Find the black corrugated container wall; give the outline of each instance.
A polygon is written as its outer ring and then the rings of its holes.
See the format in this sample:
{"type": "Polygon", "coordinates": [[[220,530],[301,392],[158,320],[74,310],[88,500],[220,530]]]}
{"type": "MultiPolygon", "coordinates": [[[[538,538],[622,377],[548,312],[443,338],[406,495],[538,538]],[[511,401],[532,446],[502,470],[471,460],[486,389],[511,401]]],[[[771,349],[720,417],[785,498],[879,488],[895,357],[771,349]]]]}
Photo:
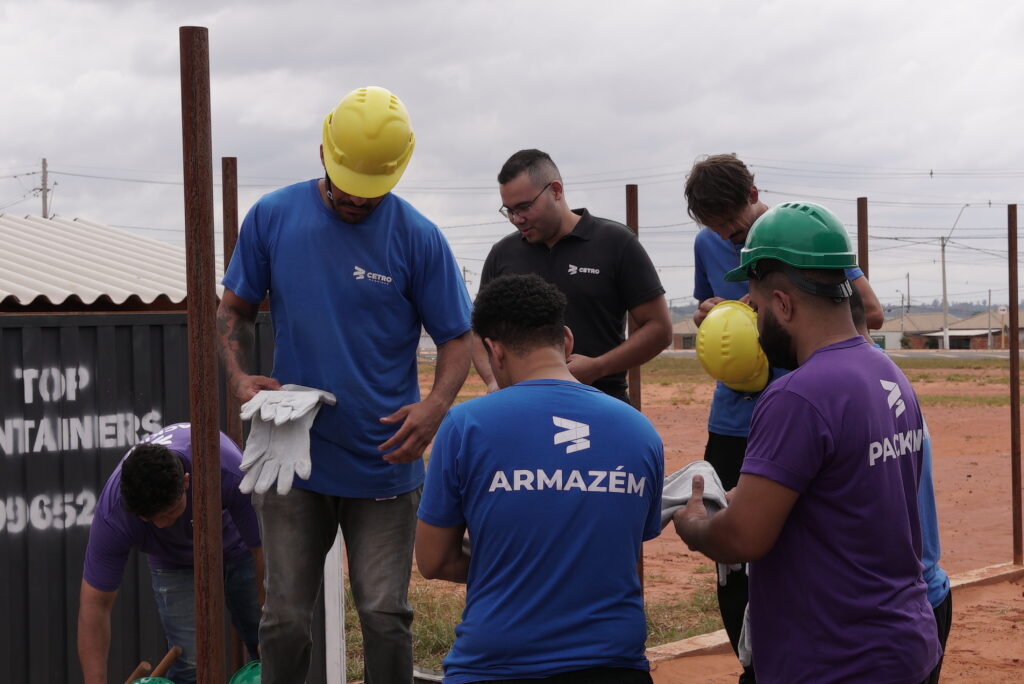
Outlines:
{"type": "MultiPolygon", "coordinates": [[[[187,332],[185,314],[88,314],[0,315],[0,617],[0,682],[81,683],[76,644],[78,600],[83,560],[93,509],[108,475],[132,443],[163,426],[188,420],[187,332]]],[[[141,659],[156,663],[167,649],[156,611],[145,558],[135,552],[126,569],[113,612],[109,681],[124,681],[141,659]]],[[[273,339],[268,317],[262,315],[258,325],[258,372],[270,374],[273,339]]]]}

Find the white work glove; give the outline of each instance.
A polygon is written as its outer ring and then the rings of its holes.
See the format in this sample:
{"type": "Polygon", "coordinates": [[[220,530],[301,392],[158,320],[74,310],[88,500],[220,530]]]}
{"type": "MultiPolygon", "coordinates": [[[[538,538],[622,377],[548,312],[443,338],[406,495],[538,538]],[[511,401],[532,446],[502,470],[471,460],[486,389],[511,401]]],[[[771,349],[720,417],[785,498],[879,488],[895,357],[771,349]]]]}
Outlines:
{"type": "Polygon", "coordinates": [[[242,420],[251,420],[250,432],[245,445],[241,469],[245,474],[239,486],[240,492],[264,494],[276,481],[278,495],[289,493],[295,474],[304,480],[309,478],[311,471],[309,431],[321,403],[335,405],[336,399],[332,393],[298,385],[283,385],[282,390],[262,390],[242,406],[240,414],[242,420]]]}

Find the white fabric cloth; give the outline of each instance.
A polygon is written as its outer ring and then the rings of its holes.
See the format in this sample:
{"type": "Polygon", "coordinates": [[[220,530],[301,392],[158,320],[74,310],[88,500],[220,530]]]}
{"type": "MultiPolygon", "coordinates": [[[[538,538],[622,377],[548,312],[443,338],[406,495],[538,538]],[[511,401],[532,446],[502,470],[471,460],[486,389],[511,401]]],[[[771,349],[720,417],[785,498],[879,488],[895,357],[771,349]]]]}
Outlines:
{"type": "Polygon", "coordinates": [[[304,480],[309,478],[311,470],[309,431],[322,402],[333,406],[337,401],[333,394],[325,391],[293,384],[283,385],[282,390],[262,390],[242,406],[240,413],[242,420],[251,420],[250,432],[245,445],[241,469],[245,474],[239,486],[241,492],[263,494],[276,482],[278,494],[284,495],[290,491],[295,474],[304,480]]]}
{"type": "MultiPolygon", "coordinates": [[[[661,506],[661,521],[663,529],[668,524],[676,510],[686,505],[691,498],[693,477],[697,475],[703,476],[704,482],[703,500],[709,517],[728,506],[724,488],[712,465],[706,461],[700,460],[691,463],[665,477],[661,506]]],[[[729,564],[717,563],[718,582],[722,586],[726,586],[728,573],[742,568],[743,564],[729,564]]]]}
{"type": "Polygon", "coordinates": [[[737,644],[738,658],[741,664],[745,667],[750,667],[752,660],[751,638],[749,620],[749,602],[745,608],[744,613],[740,636],[737,644]]]}

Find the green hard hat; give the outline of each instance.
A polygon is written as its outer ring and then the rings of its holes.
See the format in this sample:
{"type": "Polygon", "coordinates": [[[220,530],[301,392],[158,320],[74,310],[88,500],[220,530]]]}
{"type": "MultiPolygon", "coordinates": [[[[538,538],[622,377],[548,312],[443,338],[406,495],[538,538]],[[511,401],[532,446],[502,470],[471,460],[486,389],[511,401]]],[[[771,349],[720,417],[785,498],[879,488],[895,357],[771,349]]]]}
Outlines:
{"type": "Polygon", "coordinates": [[[234,674],[227,684],[259,684],[261,681],[261,664],[259,660],[253,660],[248,663],[238,670],[234,674]]]}
{"type": "Polygon", "coordinates": [[[725,280],[733,282],[749,280],[749,268],[762,259],[774,259],[798,269],[843,269],[857,267],[857,256],[853,249],[847,232],[841,221],[831,212],[823,206],[807,202],[786,202],[771,208],[756,220],[750,230],[740,254],[740,266],[724,275],[725,280]]]}

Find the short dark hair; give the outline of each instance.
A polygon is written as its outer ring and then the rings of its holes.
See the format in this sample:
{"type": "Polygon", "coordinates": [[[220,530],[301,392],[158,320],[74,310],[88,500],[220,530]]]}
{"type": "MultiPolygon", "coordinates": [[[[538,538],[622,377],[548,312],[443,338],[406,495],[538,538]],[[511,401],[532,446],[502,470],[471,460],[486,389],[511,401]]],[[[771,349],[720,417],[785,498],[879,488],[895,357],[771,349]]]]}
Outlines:
{"type": "Polygon", "coordinates": [[[567,301],[564,295],[554,286],[535,274],[500,276],[483,287],[476,297],[472,317],[473,332],[482,339],[489,338],[506,345],[512,352],[521,355],[541,346],[562,346],[564,338],[564,313],[567,301]]]}
{"type": "Polygon", "coordinates": [[[688,213],[694,220],[705,225],[709,222],[729,220],[745,208],[748,203],[751,190],[754,186],[754,177],[745,164],[734,154],[722,154],[708,155],[694,164],[686,180],[684,191],[688,206],[688,213]]]}
{"type": "Polygon", "coordinates": [[[549,154],[536,149],[524,149],[513,154],[505,163],[499,173],[497,178],[499,185],[504,185],[525,172],[529,175],[532,181],[539,186],[557,180],[562,180],[559,171],[549,154]]]}
{"type": "Polygon", "coordinates": [[[128,512],[143,518],[150,518],[176,505],[184,490],[184,466],[178,454],[159,444],[143,443],[133,448],[121,465],[120,490],[122,505],[128,512]]]}

